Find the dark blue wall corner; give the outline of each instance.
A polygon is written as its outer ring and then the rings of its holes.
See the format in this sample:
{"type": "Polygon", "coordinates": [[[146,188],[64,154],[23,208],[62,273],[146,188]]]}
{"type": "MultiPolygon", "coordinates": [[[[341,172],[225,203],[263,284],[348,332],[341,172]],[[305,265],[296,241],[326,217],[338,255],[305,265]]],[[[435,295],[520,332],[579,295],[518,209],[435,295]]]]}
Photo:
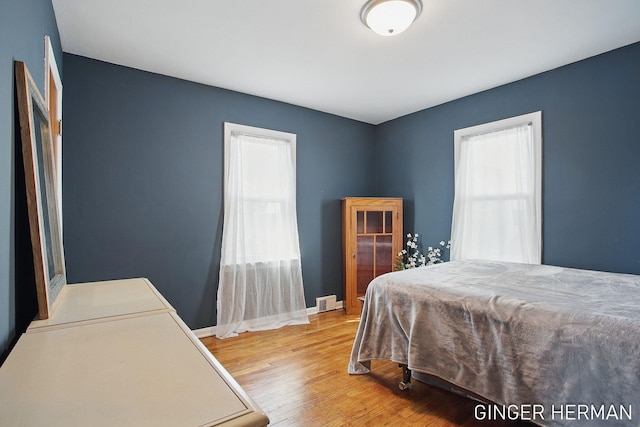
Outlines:
{"type": "Polygon", "coordinates": [[[65,54],[64,151],[64,234],[68,277],[70,283],[142,276],[148,277],[176,309],[191,328],[214,326],[222,224],[223,159],[223,125],[224,121],[297,133],[297,178],[298,217],[305,293],[308,306],[313,306],[317,296],[336,294],[342,299],[341,234],[340,198],[356,194],[375,194],[373,126],[287,104],[65,54]]]}
{"type": "Polygon", "coordinates": [[[432,245],[449,237],[453,200],[453,132],[457,129],[539,110],[543,111],[543,227],[544,263],[566,266],[640,274],[640,187],[640,173],[637,165],[640,159],[640,77],[640,42],[632,45],[516,82],[425,110],[379,125],[376,137],[378,165],[377,185],[381,195],[397,195],[405,198],[409,206],[405,222],[405,230],[423,233],[423,245],[432,245]]]}

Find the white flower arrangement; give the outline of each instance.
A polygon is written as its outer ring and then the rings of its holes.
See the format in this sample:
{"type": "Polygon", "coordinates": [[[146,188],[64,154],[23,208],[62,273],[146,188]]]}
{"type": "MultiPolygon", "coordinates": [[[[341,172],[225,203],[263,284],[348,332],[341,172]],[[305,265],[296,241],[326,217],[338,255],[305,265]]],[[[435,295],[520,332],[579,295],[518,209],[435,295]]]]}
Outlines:
{"type": "Polygon", "coordinates": [[[401,270],[439,263],[444,261],[441,259],[444,249],[450,249],[451,245],[451,241],[446,242],[442,241],[439,242],[440,247],[433,247],[429,246],[427,252],[426,256],[420,251],[418,243],[419,235],[418,233],[414,234],[408,233],[407,236],[406,248],[399,252],[396,259],[395,270],[401,270]]]}
{"type": "Polygon", "coordinates": [[[447,250],[451,248],[451,242],[450,240],[445,243],[443,240],[439,242],[440,247],[428,247],[427,258],[428,260],[426,265],[429,265],[442,262],[444,261],[441,258],[443,249],[447,249],[447,250]]]}

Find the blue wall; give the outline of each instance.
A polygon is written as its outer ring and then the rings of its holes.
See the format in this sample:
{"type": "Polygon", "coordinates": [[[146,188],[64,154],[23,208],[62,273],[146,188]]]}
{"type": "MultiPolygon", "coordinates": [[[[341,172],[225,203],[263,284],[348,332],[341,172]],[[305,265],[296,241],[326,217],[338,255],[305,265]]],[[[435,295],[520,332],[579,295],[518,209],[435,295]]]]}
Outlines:
{"type": "Polygon", "coordinates": [[[19,60],[25,62],[40,90],[44,95],[44,35],[50,36],[56,56],[56,61],[62,74],[62,51],[51,0],[1,0],[0,5],[0,360],[14,339],[34,317],[37,312],[33,266],[26,207],[20,133],[15,106],[14,75],[13,60],[19,60]]]}
{"type": "Polygon", "coordinates": [[[298,215],[303,275],[307,305],[314,306],[316,297],[331,294],[342,295],[340,198],[353,195],[375,195],[374,126],[287,104],[65,54],[63,182],[64,234],[68,279],[70,283],[142,276],[148,277],[176,309],[191,328],[214,326],[222,223],[223,156],[223,125],[225,121],[297,133],[297,185],[298,215]]]}
{"type": "Polygon", "coordinates": [[[516,82],[425,110],[379,125],[376,130],[378,194],[382,196],[399,196],[405,199],[405,230],[423,234],[423,245],[433,245],[449,237],[454,192],[453,171],[453,132],[457,129],[540,110],[543,114],[543,261],[548,264],[640,274],[640,42],[623,48],[516,82]]]}

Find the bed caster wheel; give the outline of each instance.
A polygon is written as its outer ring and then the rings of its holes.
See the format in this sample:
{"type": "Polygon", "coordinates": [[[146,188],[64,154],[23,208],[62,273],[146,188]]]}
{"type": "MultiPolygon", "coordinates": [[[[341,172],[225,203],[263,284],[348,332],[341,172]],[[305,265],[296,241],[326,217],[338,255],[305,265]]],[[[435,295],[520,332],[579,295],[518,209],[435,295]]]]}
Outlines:
{"type": "Polygon", "coordinates": [[[401,391],[407,390],[411,388],[411,379],[412,375],[411,371],[408,367],[407,364],[402,364],[402,363],[398,365],[400,366],[398,367],[402,368],[402,374],[403,380],[399,383],[399,387],[401,391]]]}

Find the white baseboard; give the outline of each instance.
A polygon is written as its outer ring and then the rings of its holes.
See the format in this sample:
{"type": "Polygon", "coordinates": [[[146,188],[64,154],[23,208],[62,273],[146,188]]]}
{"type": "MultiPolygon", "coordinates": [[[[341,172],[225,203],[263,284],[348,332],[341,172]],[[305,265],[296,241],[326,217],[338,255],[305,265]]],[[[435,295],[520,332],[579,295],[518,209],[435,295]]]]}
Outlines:
{"type": "MultiPolygon", "coordinates": [[[[193,330],[192,331],[198,339],[215,336],[216,332],[216,326],[207,327],[193,330]]],[[[317,306],[313,306],[306,309],[308,315],[313,315],[318,314],[318,310],[317,306]]],[[[336,310],[344,308],[343,301],[336,301],[336,310]]]]}
{"type": "Polygon", "coordinates": [[[216,332],[216,328],[215,326],[211,326],[211,327],[202,328],[193,330],[192,331],[197,338],[200,339],[215,336],[216,332]]]}

